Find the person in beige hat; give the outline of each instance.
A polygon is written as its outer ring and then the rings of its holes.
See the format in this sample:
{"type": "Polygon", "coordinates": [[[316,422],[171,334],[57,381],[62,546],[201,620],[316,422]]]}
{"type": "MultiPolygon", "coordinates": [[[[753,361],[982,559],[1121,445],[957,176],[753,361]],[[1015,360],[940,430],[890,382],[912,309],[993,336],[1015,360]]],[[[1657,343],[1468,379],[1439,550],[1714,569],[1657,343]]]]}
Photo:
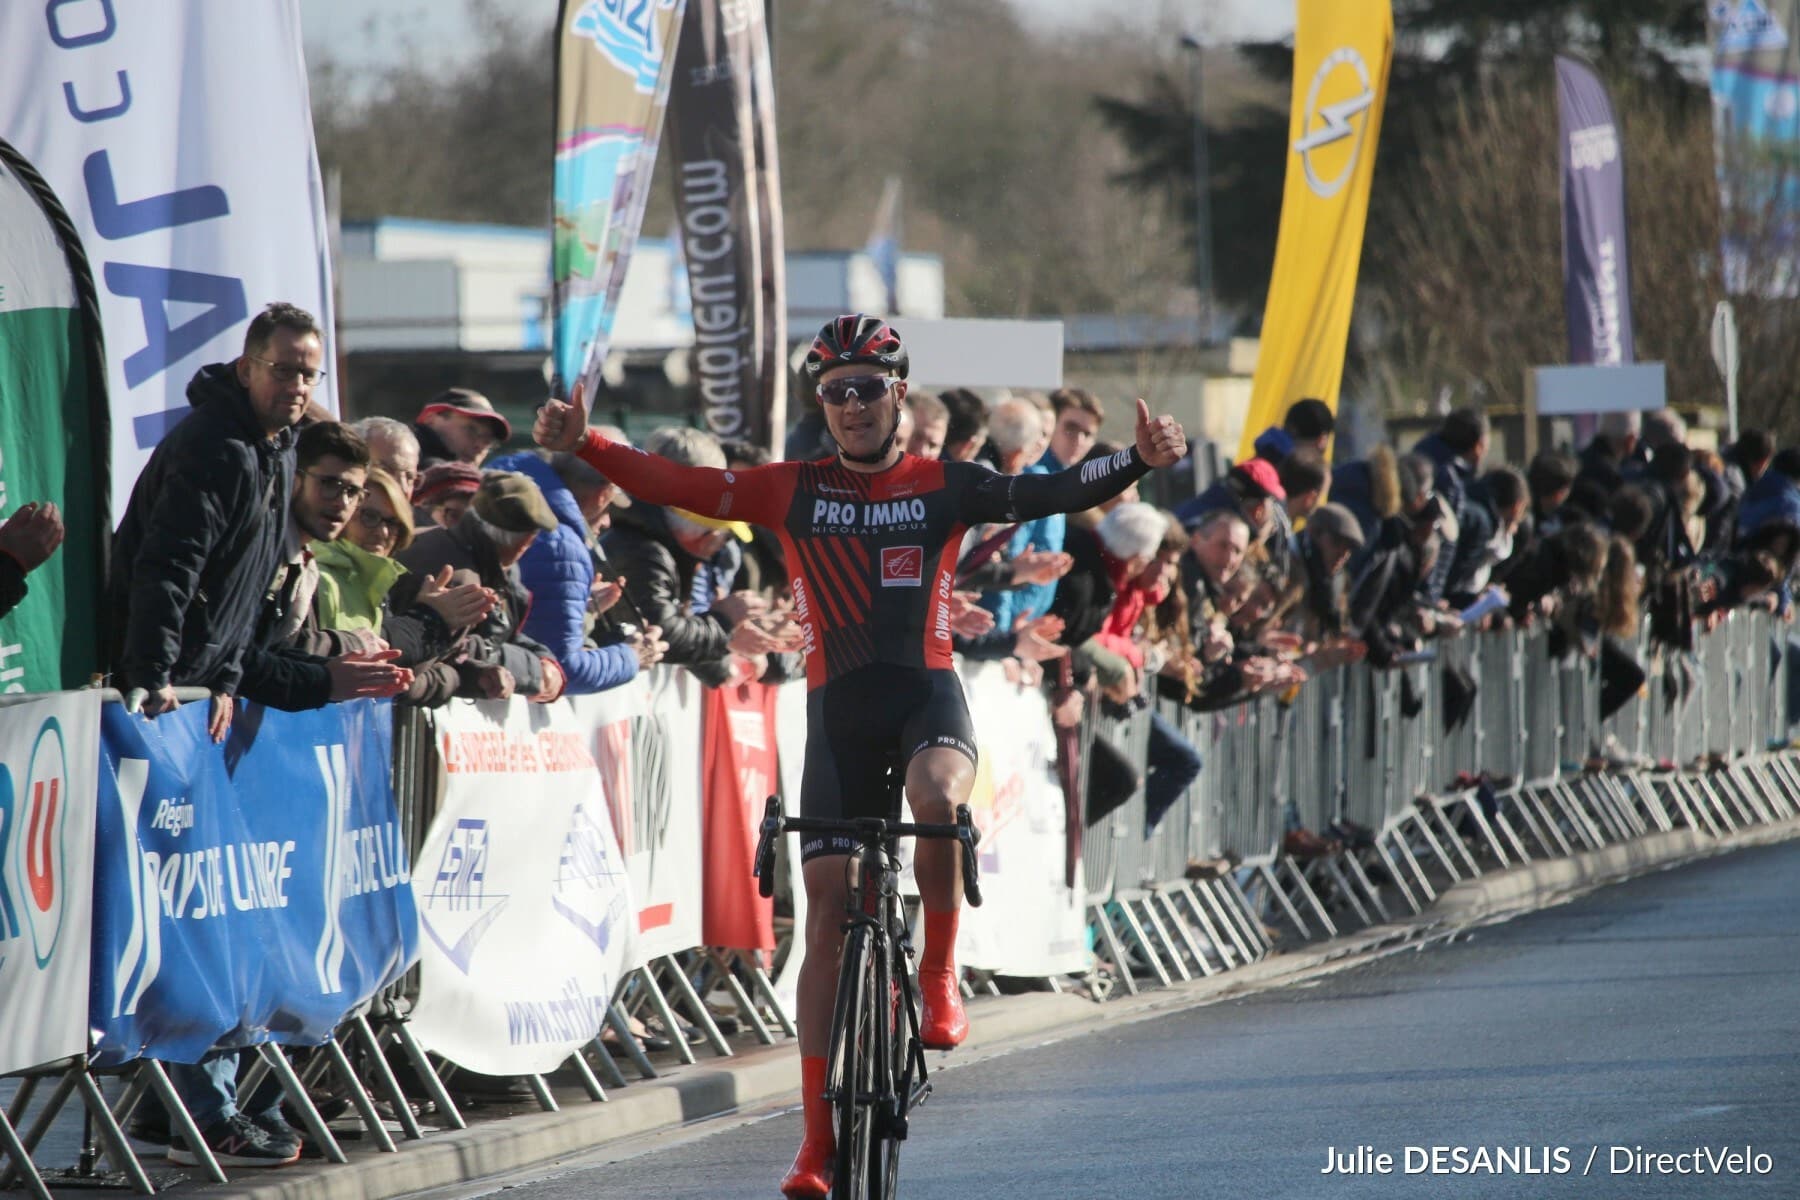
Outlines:
{"type": "Polygon", "coordinates": [[[524,475],[511,472],[486,472],[467,510],[453,527],[427,529],[397,558],[410,572],[394,589],[396,605],[410,602],[401,589],[416,580],[434,577],[447,565],[454,571],[472,571],[500,600],[468,637],[469,655],[457,668],[461,680],[456,695],[472,698],[504,699],[516,692],[538,702],[550,702],[562,694],[565,678],[560,664],[546,647],[523,633],[523,624],[530,605],[530,594],[520,582],[517,564],[539,533],[555,529],[558,522],[536,483],[524,475]]]}
{"type": "Polygon", "coordinates": [[[492,403],[482,393],[466,388],[451,388],[438,395],[421,409],[412,428],[419,444],[419,467],[426,468],[444,462],[461,462],[478,467],[492,450],[511,437],[510,423],[496,412],[492,403]]]}

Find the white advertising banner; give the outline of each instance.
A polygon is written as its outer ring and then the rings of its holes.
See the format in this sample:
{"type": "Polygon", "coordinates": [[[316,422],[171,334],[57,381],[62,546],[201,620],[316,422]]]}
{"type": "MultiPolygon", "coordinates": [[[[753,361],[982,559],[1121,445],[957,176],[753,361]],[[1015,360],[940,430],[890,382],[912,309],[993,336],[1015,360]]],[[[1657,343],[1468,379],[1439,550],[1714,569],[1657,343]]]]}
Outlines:
{"type": "Polygon", "coordinates": [[[970,805],[981,836],[979,859],[983,907],[964,907],[959,927],[958,964],[1012,975],[1033,977],[1082,972],[1089,967],[1083,890],[1065,887],[1065,804],[1055,772],[1055,735],[1042,692],[1009,684],[1000,663],[980,663],[960,667],[981,760],[970,805]]]}
{"type": "MultiPolygon", "coordinates": [[[[785,813],[791,817],[799,816],[807,720],[807,685],[803,679],[782,684],[777,690],[776,730],[779,789],[785,813]]],[[[774,983],[778,994],[789,1013],[796,1012],[798,975],[804,956],[807,907],[797,837],[789,834],[783,849],[793,901],[795,933],[790,951],[774,983]]]]}
{"type": "Polygon", "coordinates": [[[437,743],[442,762],[443,801],[415,864],[412,881],[421,923],[420,995],[410,1020],[423,1046],[475,1071],[499,1075],[551,1072],[599,1032],[616,985],[631,963],[635,904],[587,732],[566,703],[539,706],[516,697],[506,702],[454,702],[437,713],[437,743]]]}
{"type": "Polygon", "coordinates": [[[630,970],[652,960],[700,946],[702,937],[702,809],[701,685],[684,668],[658,667],[618,688],[569,701],[598,766],[618,843],[624,853],[637,906],[630,970]]]}
{"type": "Polygon", "coordinates": [[[0,1075],[87,1053],[88,1007],[99,742],[100,694],[90,691],[0,708],[0,1075]]]}
{"type": "MultiPolygon", "coordinates": [[[[0,4],[0,41],[7,69],[0,71],[0,135],[35,165],[68,210],[86,251],[99,296],[107,350],[112,426],[112,497],[118,514],[151,450],[188,409],[186,386],[199,367],[237,356],[249,318],[271,300],[295,302],[333,329],[326,215],[314,142],[297,0],[174,0],[153,4],[97,0],[0,4]]],[[[313,396],[336,412],[334,382],[328,375],[313,396]]]]}

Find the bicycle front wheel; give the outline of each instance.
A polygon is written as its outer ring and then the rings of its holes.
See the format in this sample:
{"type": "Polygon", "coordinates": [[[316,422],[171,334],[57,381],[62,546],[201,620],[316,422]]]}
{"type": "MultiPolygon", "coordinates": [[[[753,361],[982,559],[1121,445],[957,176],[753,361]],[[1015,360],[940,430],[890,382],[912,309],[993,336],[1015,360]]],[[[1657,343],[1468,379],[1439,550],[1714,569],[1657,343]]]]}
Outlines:
{"type": "Polygon", "coordinates": [[[836,1119],[837,1158],[832,1200],[874,1200],[867,1189],[881,1086],[876,1022],[881,1018],[875,990],[878,967],[868,928],[859,924],[850,929],[844,948],[834,1022],[833,1057],[835,1069],[830,1081],[836,1119]]]}

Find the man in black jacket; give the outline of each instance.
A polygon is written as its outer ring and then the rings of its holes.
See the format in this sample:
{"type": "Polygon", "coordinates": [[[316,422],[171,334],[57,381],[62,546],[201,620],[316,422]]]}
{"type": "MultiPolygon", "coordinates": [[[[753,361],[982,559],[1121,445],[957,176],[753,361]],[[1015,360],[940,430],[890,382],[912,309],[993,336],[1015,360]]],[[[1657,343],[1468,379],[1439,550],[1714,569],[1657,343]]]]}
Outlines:
{"type": "Polygon", "coordinates": [[[290,304],[274,303],[253,318],[238,359],[201,368],[187,388],[194,410],[163,439],[139,477],[113,544],[112,609],[126,616],[110,649],[116,687],[144,692],[143,711],[153,717],[177,707],[176,686],[207,686],[215,695],[212,731],[219,738],[230,719],[229,696],[238,690],[243,654],[253,639],[264,597],[279,562],[294,474],[292,429],[304,412],[324,359],[322,336],[314,316],[290,304]]]}
{"type": "MultiPolygon", "coordinates": [[[[728,538],[748,539],[748,527],[641,501],[614,515],[612,526],[602,543],[608,562],[624,580],[626,601],[644,623],[658,627],[668,648],[662,662],[686,667],[706,686],[715,687],[726,681],[733,652],[749,657],[793,649],[746,620],[768,611],[764,598],[751,592],[732,592],[721,597],[707,587],[696,588],[696,576],[718,557],[728,538]]],[[[722,448],[710,434],[696,429],[673,428],[656,431],[646,443],[646,450],[687,466],[723,468],[728,464],[722,448]]]]}

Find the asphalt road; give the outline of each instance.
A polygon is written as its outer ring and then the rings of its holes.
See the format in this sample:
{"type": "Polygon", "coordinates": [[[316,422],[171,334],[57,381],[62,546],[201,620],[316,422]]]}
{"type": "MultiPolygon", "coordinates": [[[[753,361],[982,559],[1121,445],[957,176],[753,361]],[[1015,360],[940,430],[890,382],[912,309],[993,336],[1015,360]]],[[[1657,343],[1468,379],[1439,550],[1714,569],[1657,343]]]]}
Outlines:
{"type": "MultiPolygon", "coordinates": [[[[936,1093],[917,1114],[902,1165],[902,1195],[911,1200],[1244,1197],[1800,1197],[1800,843],[1786,843],[1655,875],[1446,944],[1401,953],[1293,988],[1131,1024],[938,1072],[936,1093]],[[1352,1155],[1392,1155],[1392,1174],[1322,1175],[1331,1148],[1352,1155]],[[1407,1165],[1430,1167],[1433,1146],[1473,1173],[1407,1173],[1407,1165]],[[1707,1173],[1649,1174],[1639,1153],[1672,1155],[1663,1169],[1707,1173]],[[1700,1148],[1749,1160],[1695,1159],[1700,1148]],[[1737,1164],[1750,1174],[1709,1173],[1737,1164]]],[[[800,1135],[797,1109],[701,1124],[550,1176],[508,1181],[509,1200],[772,1197],[800,1135]]]]}

